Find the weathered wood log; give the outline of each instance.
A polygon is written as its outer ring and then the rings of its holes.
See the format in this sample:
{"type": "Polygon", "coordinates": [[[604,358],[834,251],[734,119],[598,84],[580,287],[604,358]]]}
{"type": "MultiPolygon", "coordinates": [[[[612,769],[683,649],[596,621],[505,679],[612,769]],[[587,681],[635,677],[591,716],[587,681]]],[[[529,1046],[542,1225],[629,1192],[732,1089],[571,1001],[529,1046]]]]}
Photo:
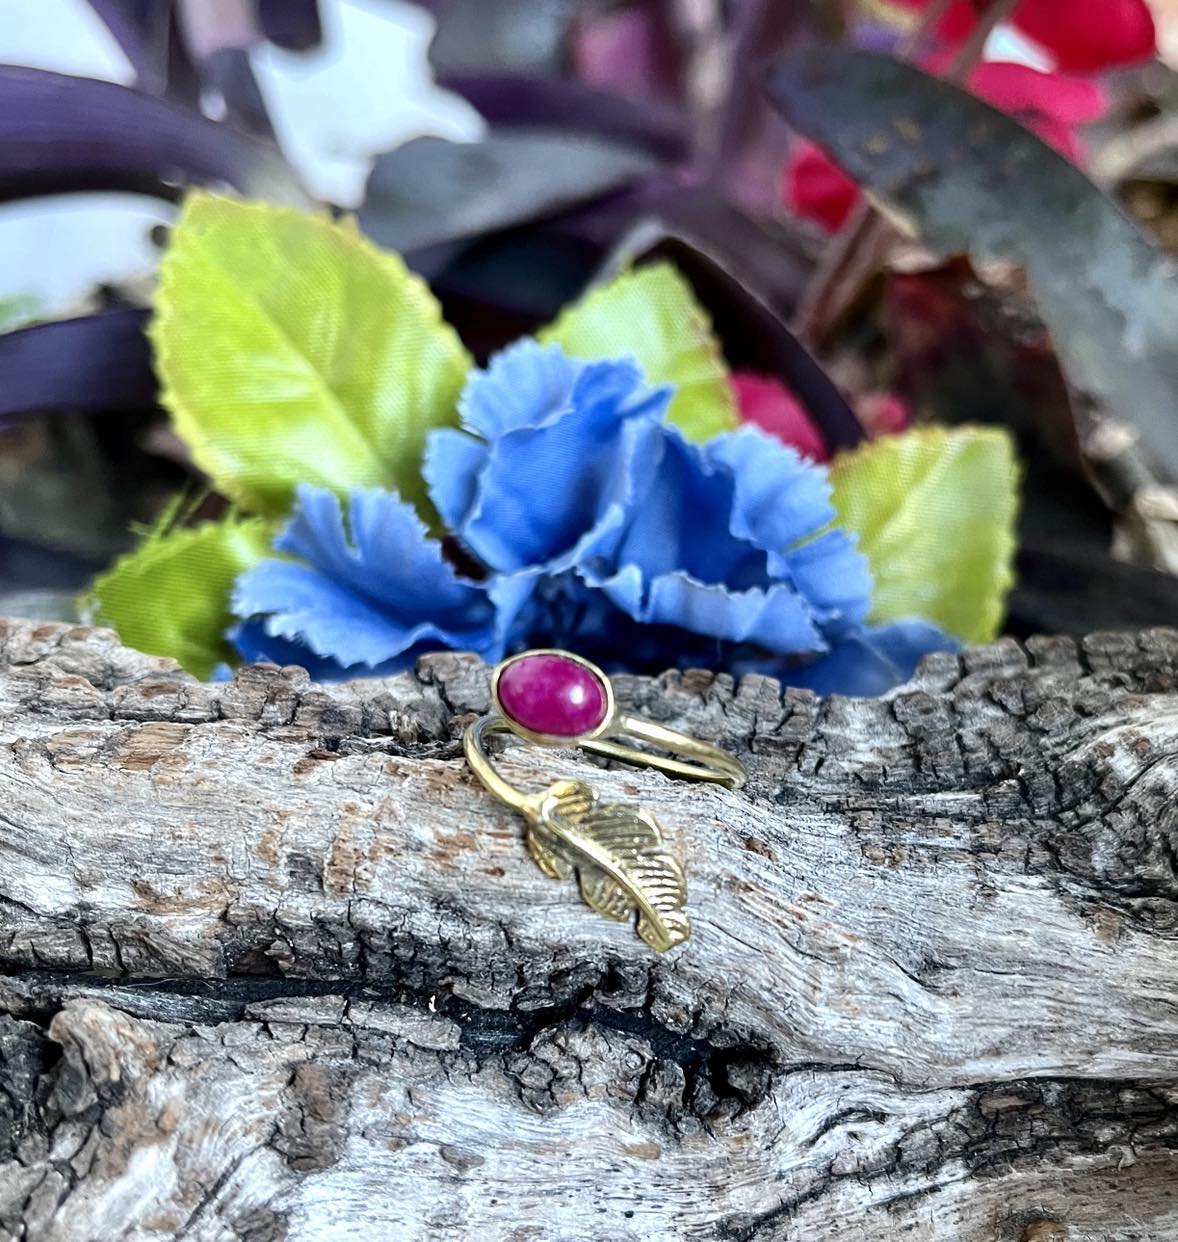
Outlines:
{"type": "MultiPolygon", "coordinates": [[[[743,793],[678,784],[650,771],[593,772],[605,794],[637,797],[654,809],[690,875],[693,939],[662,958],[540,873],[524,851],[521,823],[484,793],[460,761],[460,730],[487,702],[486,669],[466,656],[428,657],[414,675],[325,688],[295,669],[248,668],[226,685],[200,685],[167,662],[123,649],[108,632],[8,621],[0,638],[0,1237],[41,1242],[128,1239],[759,1239],[1158,1240],[1178,1237],[1178,632],[1005,643],[927,661],[914,681],[881,701],[818,699],[762,679],[690,674],[619,680],[620,698],[635,709],[738,751],[751,771],[743,793]]],[[[513,746],[502,761],[522,785],[587,772],[584,757],[513,746]]]]}

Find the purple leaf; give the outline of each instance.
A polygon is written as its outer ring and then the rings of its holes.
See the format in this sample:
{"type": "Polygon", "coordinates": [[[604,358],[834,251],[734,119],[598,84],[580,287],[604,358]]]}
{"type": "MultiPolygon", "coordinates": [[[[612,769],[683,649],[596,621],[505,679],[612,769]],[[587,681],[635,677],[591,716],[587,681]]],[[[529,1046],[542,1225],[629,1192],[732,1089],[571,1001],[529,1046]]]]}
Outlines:
{"type": "Polygon", "coordinates": [[[267,107],[256,79],[248,51],[235,47],[225,47],[211,53],[200,65],[206,86],[219,93],[225,105],[225,119],[240,128],[264,139],[273,139],[275,135],[267,107]]]}
{"type": "Polygon", "coordinates": [[[797,232],[768,220],[756,220],[710,186],[683,186],[667,179],[661,184],[649,184],[642,214],[662,222],[669,233],[692,239],[729,270],[739,274],[741,280],[758,291],[758,295],[782,318],[792,316],[813,264],[799,242],[797,232]]]}
{"type": "Polygon", "coordinates": [[[409,255],[411,266],[421,274],[428,272],[431,287],[442,303],[444,315],[478,359],[484,359],[555,318],[561,309],[581,292],[601,262],[601,247],[586,239],[570,236],[556,220],[495,233],[466,245],[456,243],[409,255]]]}
{"type": "Polygon", "coordinates": [[[573,80],[537,75],[457,73],[439,78],[439,85],[466,98],[494,128],[538,128],[594,134],[649,151],[659,158],[676,161],[687,157],[691,145],[682,113],[677,108],[655,102],[640,105],[613,93],[598,90],[573,80]]]}
{"type": "Polygon", "coordinates": [[[748,282],[744,273],[739,277],[694,238],[648,225],[634,236],[638,244],[623,244],[606,271],[632,260],[641,263],[659,259],[669,260],[683,273],[710,317],[730,367],[771,376],[781,381],[799,400],[821,430],[826,446],[831,452],[853,447],[865,438],[863,428],[838,388],[763,297],[748,282]]]}
{"type": "Polygon", "coordinates": [[[1173,575],[1118,561],[1102,549],[1092,549],[1070,538],[1023,541],[1017,559],[1017,584],[1008,598],[1006,631],[1021,638],[1034,634],[1081,634],[1127,627],[1170,626],[1178,612],[1178,580],[1173,575]]]}
{"type": "Polygon", "coordinates": [[[228,48],[247,49],[259,42],[259,34],[250,0],[217,0],[217,3],[183,3],[179,11],[179,19],[185,45],[197,63],[204,62],[212,53],[228,48]]]}
{"type": "Polygon", "coordinates": [[[249,196],[303,205],[309,202],[277,148],[177,105],[116,84],[33,69],[0,66],[0,201],[74,190],[130,190],[174,199],[184,183],[226,182],[249,196]]]}
{"type": "Polygon", "coordinates": [[[767,101],[761,86],[761,72],[770,56],[780,53],[803,37],[811,23],[814,6],[807,0],[743,0],[736,10],[730,89],[706,157],[714,186],[723,188],[727,196],[758,215],[773,215],[780,202],[780,177],[791,140],[788,127],[767,101]]]}
{"type": "Polygon", "coordinates": [[[222,0],[214,5],[186,4],[180,10],[184,46],[194,65],[204,92],[218,92],[225,107],[224,120],[248,132],[272,140],[274,132],[264,100],[255,78],[249,52],[262,40],[257,17],[251,0],[222,0]]]}
{"type": "Polygon", "coordinates": [[[576,205],[545,220],[415,251],[408,257],[412,268],[427,278],[469,348],[481,358],[554,318],[565,304],[576,298],[640,221],[648,222],[647,245],[668,233],[694,238],[724,267],[739,272],[779,318],[790,315],[810,266],[786,232],[754,221],[704,188],[684,187],[676,175],[660,172],[599,198],[576,205]]]}
{"type": "Polygon", "coordinates": [[[286,50],[300,52],[309,50],[318,46],[322,39],[322,28],[317,0],[258,0],[257,18],[263,34],[269,41],[286,50]]]}
{"type": "Polygon", "coordinates": [[[149,312],[132,308],[118,308],[80,317],[35,325],[0,335],[0,429],[30,414],[49,412],[141,411],[157,405],[157,383],[152,368],[149,344],[145,332],[149,312]]]}
{"type": "Polygon", "coordinates": [[[95,571],[101,568],[101,561],[64,549],[48,546],[12,536],[0,535],[0,594],[6,597],[12,592],[19,590],[80,590],[95,571]]]}
{"type": "Polygon", "coordinates": [[[642,4],[610,11],[584,14],[575,27],[570,42],[571,57],[578,76],[593,87],[608,89],[637,100],[680,104],[685,96],[685,57],[676,37],[669,4],[642,4]]]}

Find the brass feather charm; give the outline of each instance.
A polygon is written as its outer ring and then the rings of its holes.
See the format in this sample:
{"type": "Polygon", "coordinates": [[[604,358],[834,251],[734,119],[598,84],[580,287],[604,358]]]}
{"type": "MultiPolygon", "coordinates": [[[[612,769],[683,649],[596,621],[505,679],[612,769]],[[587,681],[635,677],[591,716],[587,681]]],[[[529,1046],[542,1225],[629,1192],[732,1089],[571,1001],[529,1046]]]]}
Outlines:
{"type": "Polygon", "coordinates": [[[593,787],[581,781],[558,781],[528,811],[528,847],[539,868],[552,878],[567,879],[575,869],[585,903],[607,918],[622,921],[638,910],[637,933],[656,951],[665,951],[686,940],[692,927],[685,911],[686,881],[682,867],[664,848],[661,828],[649,812],[614,803],[602,803],[593,787]]]}

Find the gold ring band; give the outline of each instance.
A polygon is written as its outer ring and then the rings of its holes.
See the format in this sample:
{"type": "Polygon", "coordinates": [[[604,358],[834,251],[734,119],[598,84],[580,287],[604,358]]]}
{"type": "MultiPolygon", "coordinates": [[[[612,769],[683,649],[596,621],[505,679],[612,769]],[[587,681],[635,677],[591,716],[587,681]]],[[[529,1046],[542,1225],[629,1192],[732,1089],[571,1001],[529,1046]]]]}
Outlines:
{"type": "Polygon", "coordinates": [[[739,789],[747,778],[742,764],[720,748],[658,723],[618,711],[608,677],[591,662],[567,652],[550,649],[524,652],[499,664],[492,676],[493,710],[471,724],[464,735],[464,752],[472,770],[492,795],[524,816],[528,825],[527,845],[536,863],[552,878],[567,879],[576,871],[584,901],[604,916],[621,921],[638,912],[637,933],[652,947],[662,952],[688,939],[691,924],[685,911],[686,883],[681,864],[664,849],[662,830],[649,812],[617,803],[602,803],[595,788],[583,781],[558,781],[538,792],[523,792],[502,777],[489,757],[485,739],[496,733],[510,733],[544,747],[573,746],[631,765],[652,767],[672,776],[739,789]],[[628,737],[659,750],[624,743],[628,737]]]}
{"type": "MultiPolygon", "coordinates": [[[[719,784],[734,790],[742,786],[747,776],[741,763],[719,748],[643,718],[630,715],[618,715],[611,736],[633,735],[674,754],[690,755],[694,761],[687,761],[624,745],[603,736],[571,743],[587,751],[635,766],[647,766],[684,779],[719,784]]],[[[500,777],[491,764],[483,740],[493,733],[518,733],[509,720],[496,711],[481,717],[468,728],[464,744],[468,761],[490,790],[504,802],[521,811],[531,795],[522,794],[500,777]]]]}

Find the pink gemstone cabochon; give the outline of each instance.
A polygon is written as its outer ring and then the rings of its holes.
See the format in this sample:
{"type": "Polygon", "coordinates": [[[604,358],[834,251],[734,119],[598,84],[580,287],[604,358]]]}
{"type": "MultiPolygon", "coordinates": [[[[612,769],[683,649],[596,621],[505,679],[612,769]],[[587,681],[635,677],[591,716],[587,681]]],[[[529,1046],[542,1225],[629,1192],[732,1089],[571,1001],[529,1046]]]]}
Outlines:
{"type": "Polygon", "coordinates": [[[592,732],[605,720],[608,704],[605,687],[593,672],[578,662],[556,653],[524,654],[504,666],[497,682],[497,698],[504,715],[532,733],[569,738],[592,732]]]}

